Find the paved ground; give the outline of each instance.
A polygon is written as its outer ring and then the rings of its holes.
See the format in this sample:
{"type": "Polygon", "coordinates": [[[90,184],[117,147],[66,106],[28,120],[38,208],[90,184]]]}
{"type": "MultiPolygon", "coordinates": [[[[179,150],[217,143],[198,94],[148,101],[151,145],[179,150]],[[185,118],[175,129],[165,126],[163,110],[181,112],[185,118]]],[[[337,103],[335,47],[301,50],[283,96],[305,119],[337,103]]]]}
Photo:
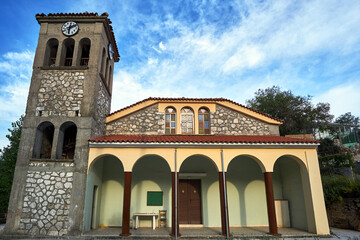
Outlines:
{"type": "MultiPolygon", "coordinates": [[[[267,234],[267,228],[260,228],[231,228],[232,239],[292,239],[301,240],[320,239],[318,236],[302,231],[294,229],[286,228],[279,229],[280,237],[272,237],[267,234]]],[[[179,230],[182,235],[180,239],[225,239],[220,236],[221,230],[220,228],[183,228],[179,230]]],[[[170,234],[170,228],[162,228],[154,230],[150,228],[142,228],[137,230],[131,229],[132,236],[124,239],[171,239],[170,234]]],[[[79,239],[83,240],[94,239],[120,239],[119,235],[121,231],[121,228],[102,228],[85,233],[84,236],[59,238],[62,239],[79,239]]],[[[331,236],[320,238],[326,240],[337,240],[341,239],[350,240],[360,240],[360,232],[344,229],[331,228],[331,236]]],[[[30,238],[9,237],[5,239],[28,239],[30,238]]],[[[0,227],[0,236],[5,225],[3,223],[0,227]]],[[[41,238],[44,239],[60,239],[58,238],[41,238]]]]}

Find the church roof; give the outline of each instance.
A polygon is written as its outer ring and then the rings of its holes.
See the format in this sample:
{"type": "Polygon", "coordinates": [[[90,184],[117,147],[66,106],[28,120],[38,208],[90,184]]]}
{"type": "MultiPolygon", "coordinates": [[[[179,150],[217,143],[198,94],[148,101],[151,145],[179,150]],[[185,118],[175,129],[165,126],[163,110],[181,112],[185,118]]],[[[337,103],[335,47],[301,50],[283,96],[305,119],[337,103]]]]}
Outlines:
{"type": "Polygon", "coordinates": [[[97,137],[89,140],[90,143],[185,143],[208,144],[303,144],[312,145],[320,143],[315,140],[302,139],[278,136],[266,136],[244,135],[105,135],[103,136],[97,137]]]}
{"type": "Polygon", "coordinates": [[[245,114],[255,116],[253,117],[259,116],[264,117],[271,121],[274,125],[275,124],[281,125],[284,121],[280,119],[273,117],[269,115],[256,110],[245,106],[241,104],[225,98],[187,98],[183,97],[179,98],[155,97],[150,97],[123,108],[112,113],[107,116],[107,122],[110,122],[138,110],[160,102],[210,102],[214,103],[223,104],[228,107],[233,108],[245,114]]]}
{"type": "Polygon", "coordinates": [[[100,15],[96,12],[92,12],[90,13],[86,11],[87,12],[79,13],[51,13],[47,14],[41,13],[36,14],[35,16],[38,22],[41,23],[41,20],[58,19],[62,19],[64,18],[69,19],[69,17],[80,18],[86,19],[87,18],[95,18],[103,20],[104,18],[105,22],[104,23],[106,28],[110,34],[110,42],[112,43],[114,51],[114,59],[117,63],[119,60],[120,55],[119,53],[114,33],[113,29],[111,25],[112,21],[108,18],[109,14],[105,12],[100,15]]]}

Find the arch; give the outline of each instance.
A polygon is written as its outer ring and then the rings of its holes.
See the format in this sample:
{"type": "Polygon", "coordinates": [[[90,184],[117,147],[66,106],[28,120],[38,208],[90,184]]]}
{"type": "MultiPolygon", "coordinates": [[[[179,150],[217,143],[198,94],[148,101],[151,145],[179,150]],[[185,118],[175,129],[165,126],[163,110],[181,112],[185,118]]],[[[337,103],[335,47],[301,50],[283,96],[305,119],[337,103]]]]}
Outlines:
{"type": "Polygon", "coordinates": [[[109,89],[110,91],[112,80],[112,69],[110,65],[109,67],[109,75],[107,83],[109,89]]]}
{"type": "Polygon", "coordinates": [[[169,164],[165,158],[160,155],[156,154],[148,154],[144,155],[138,158],[134,163],[132,167],[132,171],[134,171],[134,169],[138,163],[139,162],[143,160],[143,159],[152,158],[159,158],[165,161],[169,171],[171,172],[171,168],[169,164]]]}
{"type": "Polygon", "coordinates": [[[165,109],[165,134],[176,134],[176,108],[170,106],[165,109]]]}
{"type": "Polygon", "coordinates": [[[39,124],[36,130],[35,142],[34,147],[33,154],[33,158],[42,159],[50,159],[51,157],[52,147],[54,134],[54,130],[55,130],[54,126],[51,122],[47,121],[46,121],[39,124]]]}
{"type": "Polygon", "coordinates": [[[108,83],[108,74],[109,68],[108,70],[109,64],[109,58],[106,58],[106,65],[104,70],[105,70],[104,80],[107,85],[108,83]]]}
{"type": "Polygon", "coordinates": [[[79,43],[79,47],[78,49],[79,53],[78,55],[79,59],[77,61],[77,65],[84,66],[88,66],[90,53],[91,45],[91,40],[88,38],[82,38],[79,43]]]}
{"type": "Polygon", "coordinates": [[[227,173],[227,182],[229,187],[227,191],[228,195],[229,217],[229,221],[232,226],[264,226],[268,225],[267,210],[264,178],[261,167],[255,157],[248,155],[240,155],[231,160],[228,166],[227,173]]]}
{"type": "Polygon", "coordinates": [[[101,59],[101,65],[100,65],[101,67],[100,72],[102,76],[106,75],[104,73],[105,61],[106,55],[106,51],[104,47],[103,49],[101,59]]]}
{"type": "Polygon", "coordinates": [[[61,66],[72,66],[74,50],[75,42],[75,40],[71,38],[68,38],[63,41],[62,48],[61,66]]]}
{"type": "Polygon", "coordinates": [[[199,130],[199,134],[210,134],[210,112],[208,108],[206,107],[200,107],[198,111],[199,130]]]}
{"type": "Polygon", "coordinates": [[[241,154],[236,156],[231,160],[230,161],[227,167],[227,172],[229,171],[229,167],[232,161],[237,158],[242,157],[247,157],[255,161],[259,166],[262,172],[266,172],[266,169],[262,161],[256,157],[248,154],[241,154]]]}
{"type": "Polygon", "coordinates": [[[45,53],[44,63],[43,65],[45,66],[54,67],[56,63],[57,52],[58,50],[59,41],[56,38],[52,38],[47,41],[45,53]]]}
{"type": "Polygon", "coordinates": [[[193,134],[194,132],[194,112],[192,108],[188,106],[186,106],[182,108],[180,112],[180,124],[181,134],[193,134]]]}
{"type": "Polygon", "coordinates": [[[124,168],[122,162],[116,156],[109,154],[105,154],[96,158],[89,166],[88,171],[86,186],[83,229],[87,231],[91,229],[103,226],[122,226],[122,214],[123,206],[122,208],[124,180],[124,168]]]}
{"type": "Polygon", "coordinates": [[[77,129],[77,128],[76,124],[70,121],[69,121],[62,124],[59,130],[58,141],[58,143],[56,153],[56,158],[59,159],[74,159],[76,143],[77,129]]]}
{"type": "MultiPolygon", "coordinates": [[[[172,185],[171,176],[171,170],[167,161],[162,157],[156,154],[150,154],[140,157],[134,164],[132,170],[132,178],[131,201],[131,216],[137,212],[158,212],[161,210],[167,210],[167,219],[170,223],[171,205],[171,189],[172,185]],[[158,199],[161,203],[154,204],[150,201],[154,199],[151,197],[152,192],[156,192],[161,195],[158,199]]],[[[140,227],[151,227],[150,222],[140,221],[140,227]]]]}
{"type": "Polygon", "coordinates": [[[284,200],[288,202],[288,209],[291,227],[301,229],[307,231],[312,231],[315,227],[315,221],[313,208],[311,198],[311,192],[308,172],[305,163],[299,158],[293,155],[287,154],[278,158],[274,163],[273,182],[275,200],[280,199],[284,200]]]}
{"type": "Polygon", "coordinates": [[[181,163],[179,171],[179,224],[202,224],[207,227],[214,226],[220,226],[221,222],[220,200],[219,177],[219,170],[215,162],[210,158],[201,154],[196,154],[188,157],[181,163]],[[195,196],[195,205],[191,205],[193,204],[193,196],[195,196]],[[189,214],[189,209],[191,209],[192,214],[189,214]],[[188,202],[189,198],[192,200],[188,202]]]}

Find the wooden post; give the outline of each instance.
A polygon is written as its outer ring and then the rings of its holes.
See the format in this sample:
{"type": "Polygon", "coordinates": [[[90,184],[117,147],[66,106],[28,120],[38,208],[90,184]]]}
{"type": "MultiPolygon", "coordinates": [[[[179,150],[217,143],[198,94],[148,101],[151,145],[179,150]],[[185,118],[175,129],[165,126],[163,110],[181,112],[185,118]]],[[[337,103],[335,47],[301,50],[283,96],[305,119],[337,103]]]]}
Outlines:
{"type": "Polygon", "coordinates": [[[228,204],[225,204],[225,191],[227,191],[226,182],[226,172],[225,175],[225,179],[223,179],[223,173],[221,172],[219,172],[219,180],[220,196],[221,214],[221,218],[222,234],[223,236],[227,236],[227,232],[231,232],[229,231],[229,226],[225,223],[229,223],[228,218],[226,222],[226,216],[228,216],[228,210],[225,206],[228,204]],[[225,190],[224,187],[224,180],[225,182],[225,190]],[[227,210],[227,214],[226,212],[227,210]],[[226,229],[227,227],[228,229],[226,229]]]}
{"type": "Polygon", "coordinates": [[[123,212],[123,216],[122,231],[121,236],[127,236],[131,235],[130,230],[130,211],[131,191],[131,178],[132,172],[125,172],[124,175],[124,189],[123,212]]]}
{"type": "Polygon", "coordinates": [[[269,229],[269,233],[273,235],[278,235],[278,231],[276,218],[275,207],[274,196],[272,178],[272,173],[270,172],[264,172],[265,185],[266,191],[267,209],[268,213],[269,229]]]}
{"type": "MultiPolygon", "coordinates": [[[[177,214],[177,226],[175,226],[175,202],[176,200],[178,204],[178,199],[175,199],[175,172],[170,173],[172,174],[172,227],[171,236],[175,236],[175,227],[177,227],[177,233],[179,237],[181,235],[179,231],[179,223],[178,219],[179,214],[177,214]]],[[[178,183],[177,184],[179,190],[179,172],[177,178],[178,183]]],[[[176,205],[179,206],[179,204],[176,205]]],[[[179,194],[179,191],[178,192],[179,194]]]]}

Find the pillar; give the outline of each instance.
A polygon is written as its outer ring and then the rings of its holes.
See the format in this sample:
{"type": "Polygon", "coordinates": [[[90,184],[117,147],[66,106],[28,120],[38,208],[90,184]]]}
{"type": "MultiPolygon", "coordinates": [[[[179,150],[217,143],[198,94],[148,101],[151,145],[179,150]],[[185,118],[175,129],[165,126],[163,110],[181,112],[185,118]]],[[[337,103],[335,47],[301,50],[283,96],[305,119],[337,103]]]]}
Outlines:
{"type": "Polygon", "coordinates": [[[265,185],[266,191],[267,211],[268,211],[269,231],[270,234],[274,235],[278,235],[277,223],[276,218],[275,208],[274,195],[272,179],[272,173],[270,172],[264,172],[265,185]]]}
{"type": "Polygon", "coordinates": [[[122,231],[121,236],[127,236],[131,235],[130,230],[130,210],[131,190],[131,177],[132,173],[130,172],[125,172],[124,175],[124,191],[123,210],[123,216],[122,231]]]}
{"type": "MultiPolygon", "coordinates": [[[[179,231],[179,220],[178,207],[176,210],[175,207],[175,201],[177,201],[177,206],[179,207],[179,203],[178,199],[179,198],[175,199],[175,172],[172,172],[172,228],[171,235],[174,236],[175,236],[175,227],[177,228],[177,235],[179,236],[181,235],[179,231]],[[177,209],[177,225],[175,226],[175,212],[177,209]]],[[[177,188],[178,194],[179,197],[179,173],[177,173],[177,182],[178,190],[177,188]]]]}
{"type": "Polygon", "coordinates": [[[227,194],[226,179],[226,172],[224,175],[225,175],[225,179],[223,179],[223,174],[222,172],[219,172],[219,180],[220,196],[221,214],[221,218],[222,234],[223,236],[227,236],[227,233],[230,233],[229,228],[229,227],[228,208],[225,206],[228,206],[227,201],[225,201],[225,194],[227,194]],[[225,183],[225,190],[224,187],[224,181],[225,183]],[[226,224],[226,220],[228,224],[227,226],[226,224]]]}

